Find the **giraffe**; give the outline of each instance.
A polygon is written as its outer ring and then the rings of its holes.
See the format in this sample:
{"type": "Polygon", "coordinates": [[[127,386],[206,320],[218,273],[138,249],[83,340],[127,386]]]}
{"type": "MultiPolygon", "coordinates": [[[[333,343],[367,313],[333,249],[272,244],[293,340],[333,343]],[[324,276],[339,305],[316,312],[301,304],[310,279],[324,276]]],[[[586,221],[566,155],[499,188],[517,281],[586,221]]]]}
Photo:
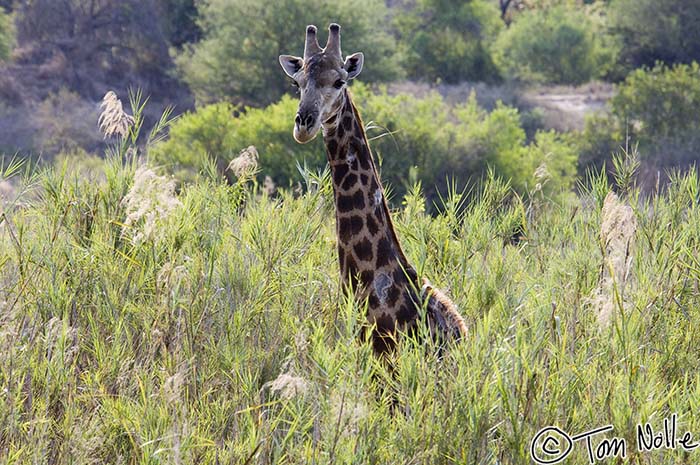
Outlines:
{"type": "Polygon", "coordinates": [[[332,177],[336,215],[337,244],[341,278],[344,289],[354,289],[358,298],[367,301],[367,321],[372,330],[372,343],[375,353],[382,354],[392,351],[395,346],[397,331],[415,332],[423,304],[432,336],[443,339],[460,339],[467,334],[465,322],[450,299],[424,279],[420,281],[416,272],[404,255],[392,223],[390,213],[358,110],[353,103],[346,82],[357,77],[362,69],[365,56],[360,51],[342,59],[340,44],[340,25],[330,24],[326,48],[321,48],[318,42],[316,26],[307,26],[303,58],[283,54],[278,58],[283,69],[300,91],[300,102],[294,122],[293,138],[299,143],[308,143],[322,130],[332,177]]]}

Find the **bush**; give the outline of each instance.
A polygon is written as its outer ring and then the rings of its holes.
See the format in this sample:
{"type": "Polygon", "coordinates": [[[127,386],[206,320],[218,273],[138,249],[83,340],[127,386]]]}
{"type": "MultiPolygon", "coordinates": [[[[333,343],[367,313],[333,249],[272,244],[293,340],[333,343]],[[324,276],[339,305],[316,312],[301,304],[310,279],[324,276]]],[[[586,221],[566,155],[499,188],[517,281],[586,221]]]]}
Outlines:
{"type": "Polygon", "coordinates": [[[189,181],[193,180],[199,171],[203,170],[210,160],[214,160],[221,171],[224,171],[230,160],[242,150],[250,145],[256,145],[260,158],[259,162],[263,175],[269,175],[277,182],[286,185],[299,178],[297,162],[301,164],[307,163],[311,166],[322,166],[326,158],[324,148],[320,138],[312,143],[304,145],[297,144],[292,138],[292,126],[298,103],[289,96],[284,96],[279,102],[264,109],[248,108],[236,116],[235,107],[228,103],[220,103],[204,106],[194,112],[185,114],[172,123],[169,139],[153,147],[150,152],[151,161],[163,166],[182,180],[189,181]]]}
{"type": "Polygon", "coordinates": [[[495,3],[482,0],[459,1],[455,0],[424,0],[405,13],[398,15],[396,22],[402,41],[407,49],[404,66],[411,78],[433,81],[440,80],[450,83],[461,82],[465,80],[492,81],[499,79],[498,72],[491,57],[488,45],[496,36],[502,25],[495,3]]]}
{"type": "Polygon", "coordinates": [[[697,109],[700,104],[700,66],[695,62],[690,65],[680,65],[668,67],[660,63],[652,69],[638,69],[629,74],[627,78],[618,88],[612,102],[613,111],[620,120],[630,122],[641,142],[646,143],[664,139],[676,139],[697,131],[700,127],[700,122],[697,117],[697,109]]]}
{"type": "MultiPolygon", "coordinates": [[[[363,85],[354,85],[355,102],[363,115],[372,150],[379,159],[383,180],[392,187],[396,197],[400,199],[415,181],[420,180],[431,200],[437,200],[437,191],[444,192],[450,179],[454,179],[459,187],[465,186],[469,180],[481,177],[489,166],[512,181],[512,185],[521,192],[532,189],[539,181],[548,195],[571,187],[576,167],[576,154],[569,138],[553,133],[536,133],[534,142],[528,145],[517,109],[500,104],[490,113],[479,107],[474,94],[465,104],[452,108],[435,92],[421,99],[405,94],[390,96],[384,90],[374,93],[363,85]],[[544,164],[547,168],[547,182],[535,179],[535,171],[544,164]]],[[[270,175],[278,185],[288,186],[300,179],[297,164],[320,170],[326,163],[325,149],[320,136],[310,144],[300,145],[293,140],[291,130],[298,101],[286,96],[277,103],[262,109],[249,108],[236,117],[231,104],[221,103],[203,107],[182,117],[171,126],[170,139],[151,149],[152,160],[168,168],[183,180],[193,180],[197,171],[203,170],[209,156],[215,158],[219,167],[225,168],[229,160],[245,147],[255,145],[259,153],[260,178],[270,175]]]]}
{"type": "Polygon", "coordinates": [[[700,21],[700,5],[697,1],[675,0],[613,0],[610,5],[611,28],[619,39],[622,46],[620,59],[623,64],[630,68],[645,66],[653,66],[658,60],[668,64],[681,62],[685,63],[700,60],[700,30],[697,26],[700,21]]]}
{"type": "Polygon", "coordinates": [[[0,61],[8,59],[14,43],[14,33],[11,18],[7,13],[6,15],[1,7],[0,10],[0,61]]]}
{"type": "MultiPolygon", "coordinates": [[[[382,159],[382,177],[393,185],[400,195],[404,193],[408,183],[417,177],[426,188],[426,196],[435,201],[439,192],[445,192],[448,184],[453,179],[459,188],[483,176],[488,167],[494,168],[496,173],[510,179],[514,188],[521,192],[532,189],[539,181],[548,195],[571,187],[574,178],[577,158],[573,144],[568,138],[550,133],[537,133],[533,144],[528,144],[518,111],[499,103],[490,113],[477,106],[475,93],[463,104],[451,109],[436,93],[420,99],[407,95],[389,96],[385,93],[371,94],[360,87],[358,104],[367,121],[375,121],[383,127],[379,134],[389,131],[392,136],[385,136],[371,142],[374,152],[382,159]],[[548,183],[535,180],[535,172],[544,163],[551,172],[548,183]]],[[[370,130],[369,137],[378,133],[370,130]]]]}
{"type": "Polygon", "coordinates": [[[278,64],[278,56],[283,53],[300,55],[303,49],[305,25],[316,24],[321,30],[321,41],[330,22],[339,22],[343,28],[343,51],[348,52],[364,51],[367,65],[362,78],[368,81],[392,80],[401,74],[394,39],[386,32],[387,10],[382,0],[348,0],[340,2],[329,2],[322,0],[287,0],[276,2],[274,7],[257,0],[209,0],[198,4],[203,40],[186,48],[176,59],[180,74],[192,91],[200,104],[224,99],[259,106],[277,101],[290,86],[278,64]]]}
{"type": "Polygon", "coordinates": [[[602,33],[600,18],[582,9],[561,5],[548,8],[529,10],[518,15],[510,27],[499,36],[495,46],[495,57],[503,75],[521,80],[560,84],[580,84],[605,75],[613,66],[615,54],[613,47],[602,33]]]}
{"type": "Polygon", "coordinates": [[[643,161],[642,170],[647,176],[642,182],[656,182],[657,172],[675,165],[687,166],[697,161],[700,148],[700,122],[697,118],[697,107],[700,102],[700,66],[696,63],[669,67],[661,63],[652,69],[644,68],[633,71],[618,88],[610,103],[611,114],[594,116],[588,119],[580,141],[582,170],[592,165],[599,168],[605,160],[609,160],[613,152],[619,151],[621,147],[638,145],[639,153],[643,161]]]}
{"type": "Polygon", "coordinates": [[[584,176],[588,169],[593,167],[598,173],[605,163],[610,161],[613,153],[620,151],[621,148],[625,146],[624,135],[625,132],[618,119],[608,114],[594,114],[588,116],[585,121],[584,130],[578,135],[579,155],[579,175],[584,176]]]}

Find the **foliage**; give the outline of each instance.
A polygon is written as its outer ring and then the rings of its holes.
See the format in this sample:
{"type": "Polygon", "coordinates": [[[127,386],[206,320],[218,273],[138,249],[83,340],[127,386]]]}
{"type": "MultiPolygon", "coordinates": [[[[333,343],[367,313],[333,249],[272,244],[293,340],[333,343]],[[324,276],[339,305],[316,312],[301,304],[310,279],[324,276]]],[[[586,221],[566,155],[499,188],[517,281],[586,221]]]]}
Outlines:
{"type": "Polygon", "coordinates": [[[657,170],[675,165],[686,166],[693,163],[700,148],[700,123],[696,117],[698,104],[700,100],[700,66],[696,63],[669,67],[659,62],[653,69],[643,68],[631,72],[623,83],[618,86],[617,91],[610,103],[611,114],[590,118],[579,142],[582,148],[581,163],[584,168],[589,162],[601,167],[603,160],[610,159],[610,155],[624,146],[638,144],[640,153],[645,162],[645,169],[655,177],[657,170]]]}
{"type": "Polygon", "coordinates": [[[1,7],[0,9],[0,62],[8,59],[14,44],[14,29],[11,16],[5,12],[1,7]]]}
{"type": "Polygon", "coordinates": [[[274,8],[257,0],[207,0],[198,3],[199,23],[203,36],[201,41],[186,48],[176,59],[180,74],[194,94],[198,103],[228,100],[259,106],[277,101],[289,86],[288,81],[278,64],[278,55],[283,54],[302,55],[306,24],[316,24],[321,31],[319,40],[324,41],[325,29],[333,21],[340,23],[348,34],[343,37],[342,47],[346,54],[363,51],[369,65],[363,71],[363,79],[370,82],[395,79],[400,73],[395,42],[386,30],[387,11],[382,0],[349,0],[341,2],[328,2],[324,0],[287,0],[276,2],[274,8]]]}
{"type": "Polygon", "coordinates": [[[413,78],[434,81],[438,80],[453,83],[469,80],[488,81],[499,80],[498,71],[493,63],[489,45],[503,26],[495,2],[483,0],[421,0],[405,11],[397,13],[396,22],[402,44],[406,49],[405,67],[408,75],[413,78]]]}
{"type": "Polygon", "coordinates": [[[195,4],[195,0],[156,0],[156,4],[158,8],[159,14],[162,19],[162,29],[170,44],[175,47],[180,47],[189,42],[193,42],[199,40],[201,33],[196,23],[197,15],[197,9],[195,4]]]}
{"type": "Polygon", "coordinates": [[[603,167],[605,163],[610,161],[613,153],[617,152],[626,145],[625,125],[616,118],[607,113],[589,115],[586,119],[584,129],[578,134],[573,135],[577,138],[577,144],[579,148],[579,174],[582,175],[589,169],[595,169],[599,170],[603,167]]]}
{"type": "Polygon", "coordinates": [[[700,129],[700,122],[696,116],[700,100],[700,66],[695,62],[689,65],[678,65],[668,67],[660,63],[652,69],[645,68],[633,71],[618,88],[611,102],[614,114],[623,121],[627,121],[636,129],[635,134],[645,142],[681,137],[700,129]]]}
{"type": "Polygon", "coordinates": [[[376,129],[369,131],[369,137],[380,137],[370,142],[375,153],[382,161],[382,178],[396,187],[399,195],[405,192],[411,181],[417,177],[425,187],[428,199],[437,200],[437,191],[445,192],[450,178],[464,187],[469,179],[475,180],[483,176],[489,166],[509,180],[518,191],[523,192],[535,186],[534,171],[543,163],[553,163],[560,174],[552,178],[546,188],[548,195],[568,189],[572,185],[576,159],[570,139],[552,134],[537,134],[535,144],[528,145],[518,110],[499,104],[491,113],[479,108],[474,93],[465,104],[452,108],[435,93],[421,99],[405,94],[390,96],[383,92],[373,94],[358,85],[357,102],[366,121],[372,121],[376,129]]]}
{"type": "MultiPolygon", "coordinates": [[[[143,242],[131,242],[124,197],[134,192],[136,162],[107,157],[103,179],[88,179],[54,168],[20,177],[15,170],[3,168],[0,178],[18,185],[16,196],[4,200],[0,238],[0,394],[0,462],[22,465],[50,459],[55,464],[126,463],[529,463],[529,442],[543,427],[554,424],[573,435],[600,425],[613,425],[615,434],[636,445],[636,423],[650,422],[660,432],[664,417],[677,413],[680,431],[699,431],[700,340],[695,329],[700,313],[700,183],[697,172],[674,176],[667,193],[631,204],[637,224],[636,243],[622,252],[631,258],[623,286],[616,282],[603,290],[614,303],[607,324],[598,324],[598,292],[610,245],[599,242],[605,221],[594,196],[607,196],[610,187],[599,181],[579,201],[528,208],[527,243],[505,246],[496,231],[518,213],[505,184],[493,178],[463,210],[459,196],[447,198],[445,213],[432,217],[425,213],[425,201],[415,188],[394,220],[408,258],[435,283],[448,289],[469,325],[469,338],[439,355],[430,338],[417,345],[404,338],[389,375],[358,337],[365,310],[339,290],[332,203],[327,177],[322,187],[296,198],[286,191],[274,200],[240,184],[227,185],[219,178],[205,178],[182,188],[172,209],[153,223],[152,233],[143,242]]],[[[681,449],[649,452],[662,463],[680,463],[689,457],[681,449]]],[[[570,463],[587,463],[587,449],[576,445],[570,463]]],[[[636,454],[619,463],[637,463],[636,454]]]]}
{"type": "Polygon", "coordinates": [[[611,0],[609,7],[609,15],[611,19],[611,30],[619,39],[622,45],[620,60],[626,67],[632,69],[644,66],[653,66],[658,61],[668,64],[700,61],[700,29],[696,26],[700,20],[700,3],[695,1],[677,0],[611,0]]]}
{"type": "Polygon", "coordinates": [[[38,0],[24,3],[17,10],[17,39],[22,51],[22,61],[31,63],[41,70],[37,78],[50,82],[49,91],[57,92],[61,87],[67,87],[81,95],[96,99],[101,98],[105,91],[105,83],[109,81],[109,87],[125,91],[128,84],[143,88],[151,95],[161,95],[170,89],[162,84],[169,82],[166,75],[170,62],[166,39],[161,30],[154,1],[126,0],[69,0],[58,2],[51,0],[38,0]]]}
{"type": "Polygon", "coordinates": [[[153,162],[166,168],[180,179],[188,181],[195,179],[197,174],[206,168],[210,160],[215,160],[218,167],[223,172],[230,161],[239,151],[254,144],[260,156],[260,163],[263,175],[271,175],[276,182],[286,185],[300,178],[296,163],[319,167],[325,162],[325,150],[320,140],[304,145],[300,145],[294,142],[291,135],[291,128],[298,103],[286,95],[279,102],[264,109],[247,108],[237,115],[233,106],[227,103],[220,103],[203,106],[195,112],[185,114],[172,123],[168,140],[155,146],[149,153],[153,162]]]}
{"type": "Polygon", "coordinates": [[[517,15],[511,26],[500,35],[494,47],[496,60],[504,76],[521,80],[560,84],[581,84],[605,76],[614,63],[615,55],[614,48],[603,32],[601,17],[593,11],[574,5],[561,4],[541,9],[531,9],[517,15]]]}
{"type": "MultiPolygon", "coordinates": [[[[535,143],[528,146],[517,109],[500,105],[490,113],[478,107],[475,96],[454,110],[435,93],[421,99],[405,94],[390,96],[384,91],[373,92],[366,86],[354,85],[355,102],[364,118],[371,147],[380,160],[383,180],[402,196],[414,181],[420,180],[430,200],[437,200],[437,192],[445,190],[450,179],[456,179],[463,188],[468,179],[481,177],[489,166],[510,179],[517,190],[523,192],[537,185],[532,173],[543,163],[554,164],[559,174],[552,176],[545,189],[551,194],[568,189],[572,184],[576,161],[569,138],[552,134],[538,134],[535,143]]],[[[234,118],[233,106],[223,103],[210,105],[183,116],[172,125],[169,140],[153,148],[150,159],[155,163],[164,166],[183,180],[193,180],[196,173],[204,169],[211,156],[222,170],[239,151],[254,144],[260,155],[261,178],[267,175],[283,186],[294,184],[301,178],[298,165],[320,170],[327,162],[321,136],[311,143],[302,146],[294,141],[291,134],[297,100],[285,96],[277,103],[263,109],[247,108],[234,118]]]]}

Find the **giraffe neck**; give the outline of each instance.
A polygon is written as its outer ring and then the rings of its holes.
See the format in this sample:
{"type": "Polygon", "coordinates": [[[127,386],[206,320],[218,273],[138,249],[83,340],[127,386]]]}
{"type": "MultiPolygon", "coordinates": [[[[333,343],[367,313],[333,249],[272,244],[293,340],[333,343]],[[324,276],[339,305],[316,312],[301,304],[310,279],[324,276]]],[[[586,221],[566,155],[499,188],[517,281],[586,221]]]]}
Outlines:
{"type": "Polygon", "coordinates": [[[332,175],[336,212],[336,227],[341,274],[344,284],[357,288],[358,283],[368,297],[369,317],[388,330],[393,330],[395,323],[403,324],[414,319],[416,315],[415,306],[411,306],[409,300],[415,300],[410,291],[418,284],[417,275],[406,259],[395,233],[387,204],[359,114],[346,90],[338,103],[338,111],[324,122],[323,133],[332,175]]]}

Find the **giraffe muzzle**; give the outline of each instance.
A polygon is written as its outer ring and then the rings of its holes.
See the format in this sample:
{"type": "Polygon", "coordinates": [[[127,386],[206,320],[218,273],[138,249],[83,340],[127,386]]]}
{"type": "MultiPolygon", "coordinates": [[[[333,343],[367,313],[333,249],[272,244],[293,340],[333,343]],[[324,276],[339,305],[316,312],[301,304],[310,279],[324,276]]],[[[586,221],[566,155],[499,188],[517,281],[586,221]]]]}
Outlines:
{"type": "Polygon", "coordinates": [[[298,112],[295,118],[294,135],[295,140],[300,143],[306,143],[312,140],[317,134],[319,129],[318,116],[315,112],[305,112],[307,113],[298,112]]]}

